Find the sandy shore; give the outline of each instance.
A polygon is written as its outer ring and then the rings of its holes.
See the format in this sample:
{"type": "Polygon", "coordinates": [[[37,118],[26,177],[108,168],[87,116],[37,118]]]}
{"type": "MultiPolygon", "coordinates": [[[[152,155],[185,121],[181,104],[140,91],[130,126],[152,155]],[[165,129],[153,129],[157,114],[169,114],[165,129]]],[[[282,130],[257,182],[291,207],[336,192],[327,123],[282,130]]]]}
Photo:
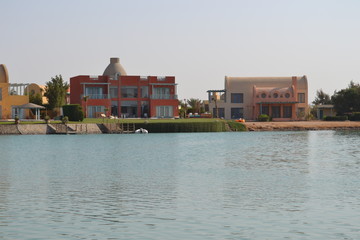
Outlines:
{"type": "Polygon", "coordinates": [[[346,121],[293,121],[291,122],[246,122],[245,124],[249,131],[280,131],[313,130],[360,130],[360,122],[346,121]]]}

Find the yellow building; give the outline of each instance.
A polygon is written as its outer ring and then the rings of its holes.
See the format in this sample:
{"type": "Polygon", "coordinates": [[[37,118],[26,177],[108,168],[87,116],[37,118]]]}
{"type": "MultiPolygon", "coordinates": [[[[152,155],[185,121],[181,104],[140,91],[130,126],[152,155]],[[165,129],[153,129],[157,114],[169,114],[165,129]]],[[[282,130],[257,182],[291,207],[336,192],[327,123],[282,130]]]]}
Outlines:
{"type": "Polygon", "coordinates": [[[35,96],[39,94],[42,99],[42,104],[48,104],[48,100],[47,97],[44,96],[45,90],[45,85],[39,85],[35,83],[32,83],[24,90],[30,95],[28,96],[33,95],[35,96]]]}
{"type": "Polygon", "coordinates": [[[27,95],[25,95],[25,87],[29,84],[9,84],[9,77],[7,69],[4,64],[0,64],[0,119],[8,119],[15,118],[16,115],[20,118],[29,118],[29,109],[24,109],[18,107],[20,106],[29,103],[29,99],[27,95]]]}

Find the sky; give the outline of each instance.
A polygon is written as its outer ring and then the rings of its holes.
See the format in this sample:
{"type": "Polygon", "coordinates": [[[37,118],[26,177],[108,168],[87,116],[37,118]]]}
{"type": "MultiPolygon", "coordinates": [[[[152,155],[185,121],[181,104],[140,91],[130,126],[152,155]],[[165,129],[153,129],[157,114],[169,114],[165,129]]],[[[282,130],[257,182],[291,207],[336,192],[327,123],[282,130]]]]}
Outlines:
{"type": "Polygon", "coordinates": [[[224,76],[240,77],[273,76],[307,76],[309,87],[309,101],[313,100],[318,88],[331,95],[337,90],[346,88],[351,81],[360,82],[360,1],[356,0],[186,0],[51,0],[0,0],[1,11],[0,18],[0,64],[5,64],[8,69],[11,83],[33,83],[44,84],[56,75],[61,74],[66,82],[71,77],[79,75],[101,75],[108,64],[110,57],[119,57],[121,63],[129,75],[175,76],[178,84],[178,99],[200,98],[207,99],[207,89],[224,89],[224,76]]]}

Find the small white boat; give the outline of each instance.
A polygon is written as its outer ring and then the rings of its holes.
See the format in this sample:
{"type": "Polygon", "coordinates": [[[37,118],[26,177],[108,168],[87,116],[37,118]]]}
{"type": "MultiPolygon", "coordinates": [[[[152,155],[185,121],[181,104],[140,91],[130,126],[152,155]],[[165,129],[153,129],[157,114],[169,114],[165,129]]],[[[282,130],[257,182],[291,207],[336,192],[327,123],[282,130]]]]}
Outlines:
{"type": "Polygon", "coordinates": [[[138,128],[135,132],[135,133],[146,134],[148,133],[148,130],[141,128],[139,130],[138,128]]]}

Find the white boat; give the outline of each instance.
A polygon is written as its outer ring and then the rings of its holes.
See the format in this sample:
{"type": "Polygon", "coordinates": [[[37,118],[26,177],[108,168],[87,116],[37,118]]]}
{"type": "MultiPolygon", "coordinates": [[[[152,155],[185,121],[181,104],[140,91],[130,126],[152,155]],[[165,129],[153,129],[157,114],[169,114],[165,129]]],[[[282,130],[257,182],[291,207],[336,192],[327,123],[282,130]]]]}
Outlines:
{"type": "Polygon", "coordinates": [[[148,130],[141,128],[139,130],[138,128],[135,132],[135,133],[146,134],[148,133],[148,130]]]}

